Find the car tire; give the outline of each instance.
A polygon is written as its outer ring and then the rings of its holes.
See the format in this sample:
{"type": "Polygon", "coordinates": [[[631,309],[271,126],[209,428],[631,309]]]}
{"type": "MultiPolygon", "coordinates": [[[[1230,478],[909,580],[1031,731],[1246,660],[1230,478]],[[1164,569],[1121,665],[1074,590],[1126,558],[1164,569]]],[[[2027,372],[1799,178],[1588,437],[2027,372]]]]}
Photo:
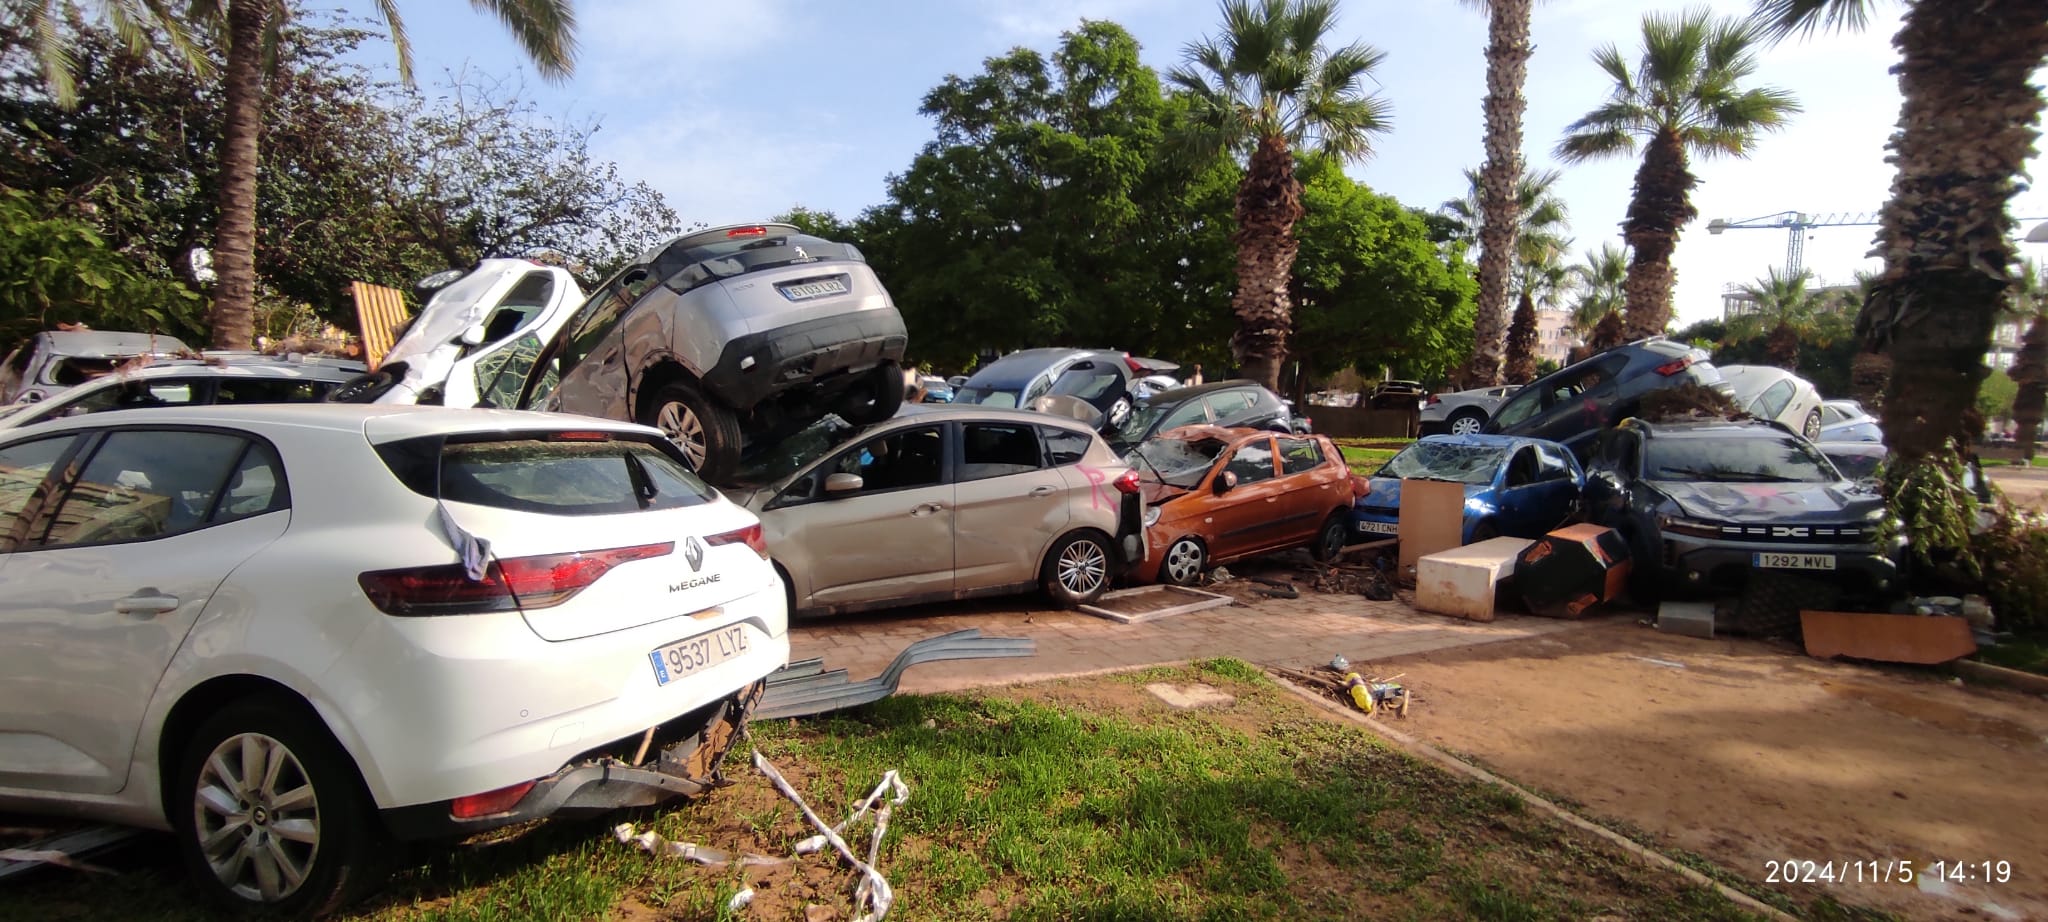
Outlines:
{"type": "Polygon", "coordinates": [[[1208,568],[1206,548],[1200,540],[1192,536],[1184,536],[1171,543],[1163,556],[1159,577],[1161,583],[1184,586],[1194,585],[1208,568]]]}
{"type": "Polygon", "coordinates": [[[690,467],[700,478],[713,483],[722,482],[737,470],[743,439],[736,413],[710,400],[691,384],[677,382],[662,386],[649,400],[639,422],[661,430],[681,451],[690,467]]]}
{"type": "Polygon", "coordinates": [[[1478,434],[1483,428],[1487,419],[1486,412],[1473,408],[1463,408],[1452,414],[1446,421],[1446,431],[1452,435],[1478,434]]]}
{"type": "Polygon", "coordinates": [[[1664,594],[1662,582],[1664,576],[1661,555],[1646,541],[1634,534],[1623,532],[1623,536],[1632,557],[1628,579],[1628,589],[1631,600],[1639,606],[1654,609],[1660,605],[1664,594]]]}
{"type": "Polygon", "coordinates": [[[1802,434],[1809,442],[1818,441],[1821,429],[1821,412],[1816,408],[1808,414],[1803,423],[1802,434]]]}
{"type": "Polygon", "coordinates": [[[354,377],[334,388],[326,399],[328,403],[365,404],[372,403],[396,386],[401,378],[405,365],[402,363],[354,377]]]}
{"type": "Polygon", "coordinates": [[[1470,543],[1477,543],[1495,538],[1501,537],[1501,533],[1496,523],[1491,518],[1475,524],[1472,530],[1470,543]]]}
{"type": "Polygon", "coordinates": [[[281,696],[259,696],[234,701],[207,718],[186,742],[165,800],[182,859],[196,886],[209,901],[239,916],[320,917],[348,905],[380,886],[388,875],[392,849],[350,758],[308,707],[281,696]],[[296,861],[298,882],[292,885],[290,870],[296,861]]]}
{"type": "Polygon", "coordinates": [[[1072,608],[1094,602],[1107,588],[1112,576],[1114,553],[1108,538],[1095,531],[1079,531],[1066,536],[1054,544],[1042,564],[1040,578],[1042,588],[1055,604],[1063,608],[1072,608]]]}
{"type": "Polygon", "coordinates": [[[866,425],[886,420],[896,415],[906,397],[902,371],[895,364],[886,362],[865,374],[866,380],[851,386],[835,405],[835,412],[848,422],[857,425],[866,425]]]}
{"type": "Polygon", "coordinates": [[[1349,542],[1350,534],[1350,522],[1343,511],[1335,511],[1326,519],[1310,547],[1310,551],[1315,560],[1326,563],[1335,560],[1349,542]]]}

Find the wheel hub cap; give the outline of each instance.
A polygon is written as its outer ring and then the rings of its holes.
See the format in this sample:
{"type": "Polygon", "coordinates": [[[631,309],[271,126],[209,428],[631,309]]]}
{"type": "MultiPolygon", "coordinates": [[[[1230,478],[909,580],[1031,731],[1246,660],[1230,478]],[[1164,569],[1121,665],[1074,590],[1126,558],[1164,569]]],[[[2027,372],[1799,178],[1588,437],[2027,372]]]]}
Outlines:
{"type": "Polygon", "coordinates": [[[680,402],[671,402],[663,405],[657,416],[657,427],[681,449],[693,470],[701,470],[707,454],[707,449],[703,426],[698,417],[680,402]]]}
{"type": "Polygon", "coordinates": [[[231,736],[212,751],[198,774],[193,800],[194,828],[203,857],[219,881],[238,897],[255,902],[277,902],[299,890],[318,855],[321,827],[316,794],[302,764],[284,744],[261,733],[231,736]]]}
{"type": "Polygon", "coordinates": [[[1186,580],[1193,576],[1199,563],[1200,551],[1190,542],[1179,542],[1170,549],[1168,557],[1168,566],[1170,574],[1177,580],[1186,580]]]}
{"type": "Polygon", "coordinates": [[[1057,577],[1064,588],[1077,594],[1084,595],[1091,593],[1100,587],[1107,574],[1107,560],[1101,549],[1090,541],[1081,541],[1070,545],[1062,554],[1057,566],[1057,577]]]}

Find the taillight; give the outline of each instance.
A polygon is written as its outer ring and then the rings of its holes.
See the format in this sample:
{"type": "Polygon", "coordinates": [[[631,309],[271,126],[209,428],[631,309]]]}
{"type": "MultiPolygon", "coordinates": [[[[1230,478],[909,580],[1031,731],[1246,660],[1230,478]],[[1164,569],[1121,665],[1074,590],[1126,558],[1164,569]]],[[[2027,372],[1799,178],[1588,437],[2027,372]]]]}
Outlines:
{"type": "Polygon", "coordinates": [[[756,237],[766,236],[766,228],[761,226],[735,228],[727,231],[725,236],[729,239],[733,238],[756,237]]]}
{"type": "Polygon", "coordinates": [[[1437,395],[1431,395],[1426,399],[1425,404],[1427,406],[1433,406],[1438,405],[1441,401],[1441,397],[1437,395]]]}
{"type": "Polygon", "coordinates": [[[451,803],[450,811],[452,818],[467,819],[502,813],[513,808],[536,785],[536,781],[528,781],[487,792],[456,798],[451,803]]]}
{"type": "Polygon", "coordinates": [[[577,441],[598,442],[609,441],[612,437],[611,433],[600,431],[561,431],[552,434],[551,439],[558,441],[577,441]]]}
{"type": "Polygon", "coordinates": [[[1696,356],[1688,355],[1678,358],[1657,367],[1656,372],[1662,376],[1669,376],[1677,374],[1694,364],[1697,360],[1696,356]]]}
{"type": "Polygon", "coordinates": [[[468,614],[552,607],[563,603],[599,579],[613,567],[627,562],[667,555],[673,551],[674,542],[611,549],[515,558],[491,562],[482,580],[470,581],[462,564],[454,564],[364,572],[357,581],[373,605],[389,615],[420,616],[468,614]]]}
{"type": "Polygon", "coordinates": [[[1370,481],[1353,473],[1351,477],[1351,487],[1354,498],[1362,498],[1370,495],[1370,481]]]}
{"type": "Polygon", "coordinates": [[[1143,376],[1144,368],[1138,360],[1129,353],[1125,353],[1124,358],[1127,366],[1133,374],[1143,376]]]}
{"type": "Polygon", "coordinates": [[[1120,492],[1127,495],[1140,493],[1141,481],[1137,471],[1128,468],[1124,473],[1112,481],[1112,486],[1120,492]]]}
{"type": "Polygon", "coordinates": [[[769,555],[761,525],[757,523],[740,529],[706,537],[705,543],[714,546],[737,544],[743,544],[756,552],[762,559],[767,559],[769,555]]]}

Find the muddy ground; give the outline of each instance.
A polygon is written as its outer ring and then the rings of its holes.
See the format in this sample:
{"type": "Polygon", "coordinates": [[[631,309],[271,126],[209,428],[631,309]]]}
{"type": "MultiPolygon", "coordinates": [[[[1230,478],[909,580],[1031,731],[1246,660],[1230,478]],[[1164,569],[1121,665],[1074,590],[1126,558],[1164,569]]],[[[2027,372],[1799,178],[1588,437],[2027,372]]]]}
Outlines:
{"type": "Polygon", "coordinates": [[[1911,918],[2048,919],[2048,702],[2008,692],[1970,688],[1931,674],[1816,661],[1791,648],[1743,640],[1703,640],[1663,635],[1624,616],[1579,632],[1387,660],[1367,666],[1383,675],[1401,673],[1416,697],[1412,714],[1396,727],[1608,821],[1634,827],[1659,847],[1696,853],[1755,883],[1766,884],[1773,862],[1831,862],[1846,882],[1767,884],[1804,903],[1825,892],[1841,902],[1894,911],[1911,918]],[[1984,877],[1980,862],[2010,862],[2009,882],[1934,881],[1935,861],[1972,863],[1971,876],[1984,877]],[[1914,861],[1916,884],[1872,882],[1886,862],[1914,861]]]}

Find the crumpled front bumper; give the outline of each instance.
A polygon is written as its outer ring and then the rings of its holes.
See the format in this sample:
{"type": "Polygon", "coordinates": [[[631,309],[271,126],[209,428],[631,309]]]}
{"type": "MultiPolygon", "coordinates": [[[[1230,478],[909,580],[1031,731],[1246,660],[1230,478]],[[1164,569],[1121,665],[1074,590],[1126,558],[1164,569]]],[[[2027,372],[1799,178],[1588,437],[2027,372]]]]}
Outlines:
{"type": "Polygon", "coordinates": [[[551,775],[536,780],[528,791],[506,811],[473,817],[455,817],[452,800],[383,810],[383,821],[395,837],[408,840],[465,836],[500,827],[557,816],[590,815],[627,807],[647,806],[678,797],[698,797],[725,783],[719,769],[725,755],[735,745],[767,685],[764,678],[700,710],[652,728],[652,736],[638,735],[586,752],[551,775]],[[645,740],[647,757],[635,764],[631,761],[640,755],[645,740]]]}

